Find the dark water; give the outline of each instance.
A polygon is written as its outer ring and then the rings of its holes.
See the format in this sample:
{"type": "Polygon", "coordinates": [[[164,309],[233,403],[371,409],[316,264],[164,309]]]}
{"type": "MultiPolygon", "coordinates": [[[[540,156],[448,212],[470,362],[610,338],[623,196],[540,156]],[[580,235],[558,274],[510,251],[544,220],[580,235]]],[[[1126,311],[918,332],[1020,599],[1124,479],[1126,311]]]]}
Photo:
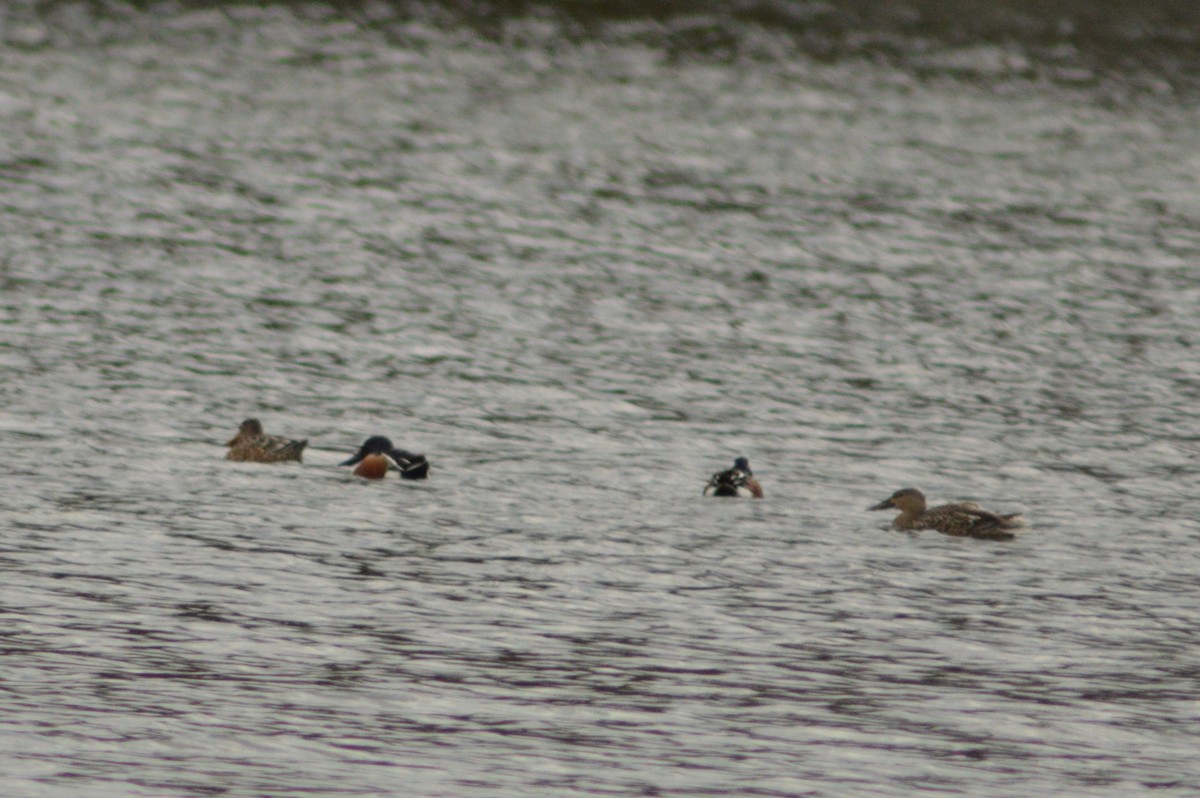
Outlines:
{"type": "Polygon", "coordinates": [[[908,49],[900,60],[808,50],[792,28],[731,27],[754,55],[668,50],[661,36],[693,23],[615,15],[593,32],[535,12],[491,29],[385,8],[163,6],[99,13],[87,5],[10,9],[0,66],[0,439],[3,443],[0,727],[5,793],[16,796],[317,795],[526,796],[1193,795],[1199,786],[1197,479],[1200,317],[1200,118],[1178,74],[1060,63],[988,37],[908,49]],[[910,483],[938,500],[966,498],[1030,517],[1030,532],[1009,544],[895,533],[864,507],[910,483]],[[375,432],[429,455],[435,470],[426,484],[357,483],[334,465],[375,432]],[[228,464],[221,445],[246,415],[311,443],[304,465],[228,464]],[[768,494],[762,502],[702,499],[704,480],[739,454],[749,456],[768,494]]]}

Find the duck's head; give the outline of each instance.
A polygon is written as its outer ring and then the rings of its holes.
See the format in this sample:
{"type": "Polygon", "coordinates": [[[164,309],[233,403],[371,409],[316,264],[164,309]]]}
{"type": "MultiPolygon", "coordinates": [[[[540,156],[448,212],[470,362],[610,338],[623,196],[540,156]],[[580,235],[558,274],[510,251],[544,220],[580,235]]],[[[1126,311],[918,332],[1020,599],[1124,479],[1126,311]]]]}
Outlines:
{"type": "Polygon", "coordinates": [[[895,508],[904,511],[911,511],[922,512],[925,508],[925,498],[921,492],[914,488],[905,488],[896,491],[886,499],[866,509],[873,511],[895,508]]]}
{"type": "Polygon", "coordinates": [[[753,475],[747,457],[737,457],[734,462],[734,467],[747,475],[753,475]]]}
{"type": "Polygon", "coordinates": [[[264,429],[260,420],[256,418],[249,418],[241,422],[237,435],[227,443],[227,446],[232,446],[243,438],[264,435],[264,429]]]}
{"type": "Polygon", "coordinates": [[[372,454],[387,455],[391,452],[394,447],[389,439],[383,436],[372,436],[365,441],[355,455],[340,464],[343,466],[354,465],[358,463],[365,457],[372,454]]]}

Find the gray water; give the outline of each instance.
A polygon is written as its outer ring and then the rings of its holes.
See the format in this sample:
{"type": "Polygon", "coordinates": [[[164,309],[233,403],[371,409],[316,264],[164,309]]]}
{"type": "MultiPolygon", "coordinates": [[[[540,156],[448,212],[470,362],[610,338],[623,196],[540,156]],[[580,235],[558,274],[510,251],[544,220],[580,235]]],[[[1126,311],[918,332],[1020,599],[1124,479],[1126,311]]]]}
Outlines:
{"type": "Polygon", "coordinates": [[[1047,81],[1014,68],[1002,47],[965,54],[987,72],[920,74],[863,58],[673,59],[631,37],[564,42],[532,20],[500,39],[412,22],[387,37],[337,16],[282,10],[161,11],[95,22],[68,4],[53,25],[12,30],[0,57],[0,436],[3,443],[0,737],[7,796],[627,796],[1194,795],[1199,788],[1197,480],[1200,317],[1200,116],[1194,102],[1155,82],[1047,81]],[[898,533],[865,507],[906,486],[1028,516],[1032,529],[1010,544],[898,533]],[[428,455],[435,468],[426,483],[356,482],[336,465],[372,433],[428,455]],[[246,416],[262,417],[268,431],[311,440],[304,465],[229,464],[222,445],[246,416]],[[746,454],[767,491],[764,501],[703,499],[705,480],[746,454]]]}

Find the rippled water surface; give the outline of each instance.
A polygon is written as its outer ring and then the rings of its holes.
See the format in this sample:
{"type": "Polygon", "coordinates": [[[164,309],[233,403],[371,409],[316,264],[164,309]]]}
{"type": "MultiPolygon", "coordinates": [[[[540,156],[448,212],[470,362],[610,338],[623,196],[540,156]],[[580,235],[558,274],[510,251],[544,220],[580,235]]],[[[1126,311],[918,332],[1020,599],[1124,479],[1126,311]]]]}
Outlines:
{"type": "Polygon", "coordinates": [[[1003,65],[983,76],[899,70],[864,59],[670,57],[634,36],[564,42],[530,22],[507,38],[411,23],[386,36],[340,17],[282,9],[162,10],[85,26],[63,5],[54,27],[21,29],[0,53],[0,439],[3,443],[0,730],[9,795],[833,796],[1194,794],[1199,787],[1197,396],[1200,391],[1200,117],[1187,96],[1040,80],[1003,65]],[[1028,516],[1032,529],[1011,544],[897,533],[867,507],[904,485],[1028,516]],[[336,466],[369,434],[384,434],[434,462],[427,483],[358,483],[336,466]],[[245,416],[311,443],[303,466],[227,463],[222,446],[245,416]],[[704,481],[746,454],[768,493],[763,501],[703,499],[704,481]]]}

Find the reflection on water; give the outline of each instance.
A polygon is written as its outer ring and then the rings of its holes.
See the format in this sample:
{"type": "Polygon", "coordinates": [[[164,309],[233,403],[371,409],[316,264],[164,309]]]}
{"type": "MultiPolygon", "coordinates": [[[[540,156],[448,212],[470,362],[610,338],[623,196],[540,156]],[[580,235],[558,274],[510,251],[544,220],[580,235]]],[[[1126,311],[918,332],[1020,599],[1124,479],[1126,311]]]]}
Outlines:
{"type": "MultiPolygon", "coordinates": [[[[850,58],[817,63],[800,50],[765,59],[677,58],[638,40],[633,20],[611,35],[566,42],[527,22],[528,40],[405,21],[403,39],[313,11],[239,8],[130,14],[65,47],[49,39],[3,52],[0,237],[0,437],[6,442],[3,725],[11,789],[23,795],[318,794],[499,795],[907,795],[934,792],[1118,795],[1195,785],[1195,506],[1198,196],[1190,169],[1197,143],[1195,109],[1124,83],[1137,102],[1112,103],[1113,89],[1006,73],[982,81],[850,58]],[[1034,528],[1011,544],[896,533],[865,507],[910,484],[937,500],[973,498],[1001,512],[1024,511],[1034,528]],[[364,484],[336,466],[373,433],[431,457],[428,482],[364,484]],[[249,415],[277,433],[311,440],[303,464],[229,464],[221,445],[249,415]],[[740,454],[751,458],[768,498],[756,502],[702,498],[705,480],[740,454]]],[[[74,31],[65,5],[44,30],[74,31]]]]}

